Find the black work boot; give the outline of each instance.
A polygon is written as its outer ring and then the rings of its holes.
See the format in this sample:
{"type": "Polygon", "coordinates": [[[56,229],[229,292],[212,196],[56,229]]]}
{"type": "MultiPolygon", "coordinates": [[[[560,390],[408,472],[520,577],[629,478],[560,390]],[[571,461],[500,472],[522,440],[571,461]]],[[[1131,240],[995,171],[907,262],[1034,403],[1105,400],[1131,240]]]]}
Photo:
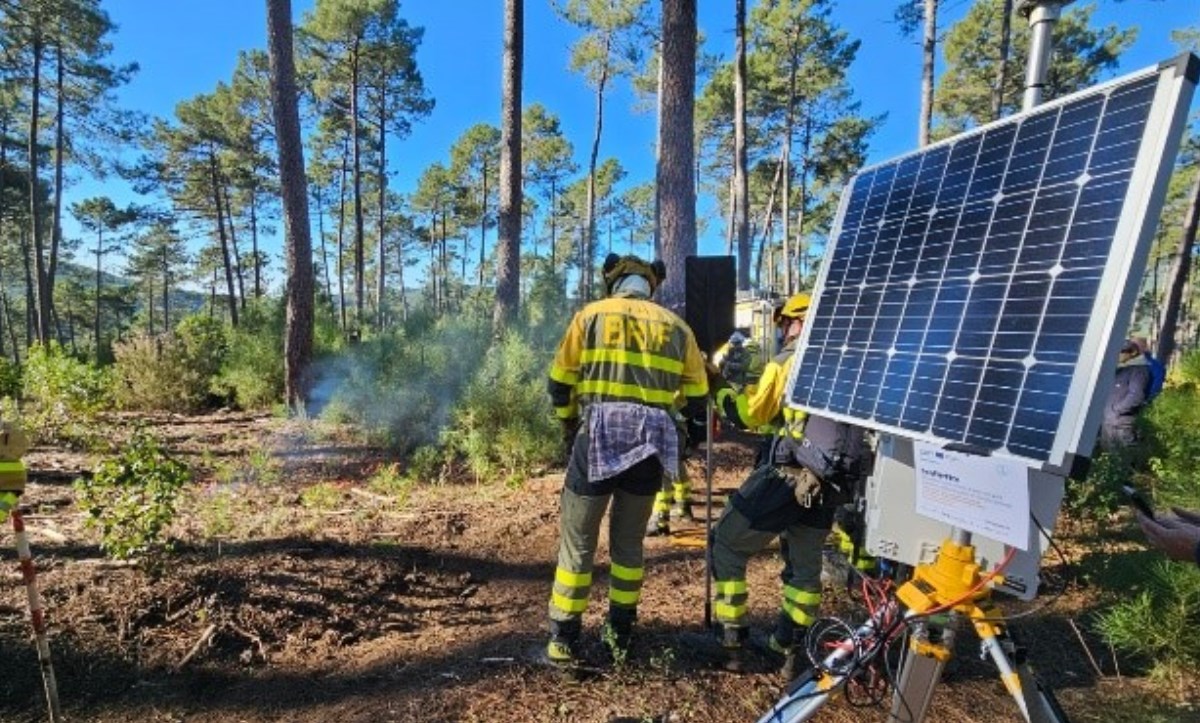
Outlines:
{"type": "Polygon", "coordinates": [[[780,673],[788,681],[793,680],[809,666],[810,662],[805,648],[808,630],[807,626],[798,626],[787,613],[780,611],[775,629],[770,636],[768,643],[768,649],[774,654],[782,658],[780,673]]]}
{"type": "Polygon", "coordinates": [[[551,636],[546,649],[546,658],[553,664],[566,667],[574,664],[577,660],[577,651],[581,630],[581,619],[577,618],[567,621],[550,620],[551,636]]]}
{"type": "Polygon", "coordinates": [[[731,672],[739,673],[744,671],[746,663],[746,655],[745,644],[748,638],[749,629],[742,626],[733,626],[717,623],[717,634],[726,657],[723,668],[731,672]]]}
{"type": "Polygon", "coordinates": [[[602,634],[602,638],[615,663],[623,663],[631,646],[633,627],[636,620],[636,609],[610,607],[608,619],[605,624],[602,634]]]}

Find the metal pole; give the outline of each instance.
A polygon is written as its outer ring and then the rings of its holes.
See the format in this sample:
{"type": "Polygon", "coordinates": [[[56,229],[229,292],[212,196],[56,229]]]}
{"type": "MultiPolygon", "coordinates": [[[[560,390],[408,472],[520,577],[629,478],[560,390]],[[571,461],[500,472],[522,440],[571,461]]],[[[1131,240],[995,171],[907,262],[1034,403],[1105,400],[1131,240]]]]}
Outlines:
{"type": "Polygon", "coordinates": [[[36,650],[48,704],[49,718],[52,723],[58,723],[62,720],[56,680],[49,649],[42,603],[36,580],[36,574],[21,513],[18,509],[12,509],[11,516],[21,571],[26,586],[32,627],[34,632],[36,650]]]}
{"type": "Polygon", "coordinates": [[[1053,40],[1053,26],[1060,16],[1062,8],[1074,0],[1023,0],[1018,10],[1028,18],[1031,34],[1022,109],[1028,111],[1042,102],[1051,59],[1053,40]]]}
{"type": "Polygon", "coordinates": [[[711,537],[712,515],[712,448],[714,433],[713,427],[714,411],[712,400],[710,396],[706,403],[706,433],[708,438],[705,443],[705,483],[706,487],[705,498],[705,581],[704,624],[706,630],[710,629],[712,624],[712,552],[711,537]]]}

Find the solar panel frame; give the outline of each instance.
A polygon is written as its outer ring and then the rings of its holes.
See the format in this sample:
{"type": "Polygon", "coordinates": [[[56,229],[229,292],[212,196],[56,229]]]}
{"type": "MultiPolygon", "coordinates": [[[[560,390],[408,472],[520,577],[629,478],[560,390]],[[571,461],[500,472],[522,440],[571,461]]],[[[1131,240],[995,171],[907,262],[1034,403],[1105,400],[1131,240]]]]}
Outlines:
{"type": "Polygon", "coordinates": [[[1166,63],[1118,78],[860,171],[843,191],[788,385],[788,406],[910,438],[1011,456],[1064,475],[1090,455],[1103,410],[1092,399],[1107,394],[1116,356],[1142,273],[1182,133],[1200,62],[1187,54],[1166,63]],[[966,329],[967,340],[984,352],[971,400],[946,395],[949,374],[974,362],[958,355],[968,304],[992,305],[995,329],[966,329]],[[1060,410],[1021,407],[1027,388],[1014,385],[1038,364],[1068,366],[1072,368],[1060,410]],[[1087,302],[1086,326],[1077,336],[1078,353],[1032,348],[1043,339],[1041,323],[1066,307],[1078,316],[1087,302]],[[1120,124],[1137,112],[1115,102],[1088,116],[1087,104],[1106,103],[1140,84],[1153,93],[1141,135],[1135,136],[1120,124]],[[1106,261],[1090,281],[1069,261],[1087,258],[1092,241],[1083,232],[1114,223],[1106,261]],[[1136,144],[1127,184],[1112,163],[1092,166],[1091,148],[1102,133],[1112,134],[1116,157],[1125,145],[1136,144]],[[892,366],[905,366],[905,354],[915,355],[905,378],[909,383],[899,411],[879,404],[892,366]],[[976,446],[967,440],[988,437],[955,427],[963,420],[994,432],[1003,409],[1011,410],[1003,445],[976,446]],[[919,373],[930,371],[932,352],[946,353],[947,367],[936,397],[913,387],[919,373]],[[950,247],[973,239],[979,244],[974,271],[966,277],[950,247]],[[999,339],[1010,353],[1031,344],[1024,368],[991,358],[999,339]],[[1018,413],[1026,423],[1043,437],[1010,450],[1018,413]],[[1040,320],[1035,336],[1002,313],[1011,301],[1017,317],[1040,320]],[[1039,233],[1062,238],[1055,243],[1025,244],[1035,217],[1039,233]],[[1044,285],[1089,294],[1088,298],[1038,293],[1039,274],[1044,285]],[[1075,192],[1041,194],[1065,183],[1084,168],[1075,192]],[[1007,284],[996,284],[980,270],[1009,268],[1007,284]],[[1119,197],[1120,215],[1114,219],[1094,216],[1119,197]],[[877,226],[868,248],[856,249],[869,224],[877,226]],[[958,213],[939,213],[943,197],[961,205],[958,213]],[[845,342],[836,351],[812,339],[827,341],[842,333],[845,342]],[[1017,263],[1039,271],[1017,282],[1017,263]],[[842,294],[849,278],[858,294],[847,303],[842,294]],[[822,375],[797,384],[804,368],[822,375]],[[1027,138],[1060,133],[1039,146],[1027,138]],[[883,217],[896,204],[905,208],[901,216],[883,217]],[[871,345],[880,338],[892,339],[886,351],[871,345]],[[929,313],[904,314],[913,304],[929,313]],[[986,229],[977,238],[962,228],[986,229]],[[1000,400],[991,397],[1016,393],[1016,399],[1000,400]],[[944,311],[963,305],[958,317],[944,311]],[[827,352],[836,364],[820,364],[827,352]],[[1043,439],[1053,423],[1053,442],[1043,439]],[[854,233],[847,244],[842,231],[854,233]]]}

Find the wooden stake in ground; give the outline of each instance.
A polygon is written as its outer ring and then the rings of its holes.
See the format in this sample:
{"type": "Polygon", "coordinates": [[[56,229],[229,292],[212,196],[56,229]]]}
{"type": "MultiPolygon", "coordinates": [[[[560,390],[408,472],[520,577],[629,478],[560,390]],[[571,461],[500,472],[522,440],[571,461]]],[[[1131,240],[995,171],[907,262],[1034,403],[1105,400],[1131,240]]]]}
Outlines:
{"type": "Polygon", "coordinates": [[[34,633],[37,654],[46,694],[51,723],[58,723],[62,720],[56,681],[49,649],[42,603],[36,582],[36,574],[22,516],[18,509],[12,509],[11,516],[21,571],[27,592],[31,622],[34,633]]]}

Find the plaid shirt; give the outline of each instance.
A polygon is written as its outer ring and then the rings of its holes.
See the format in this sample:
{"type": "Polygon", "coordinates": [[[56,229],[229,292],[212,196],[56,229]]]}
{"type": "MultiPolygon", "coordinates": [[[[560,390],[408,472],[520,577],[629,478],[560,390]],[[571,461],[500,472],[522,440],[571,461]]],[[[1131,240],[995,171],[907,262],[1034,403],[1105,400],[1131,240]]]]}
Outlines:
{"type": "Polygon", "coordinates": [[[588,406],[586,420],[589,439],[588,458],[588,480],[593,481],[607,479],[654,455],[658,456],[667,477],[672,480],[678,479],[679,443],[677,429],[670,414],[661,409],[640,404],[624,402],[597,402],[588,406]]]}

